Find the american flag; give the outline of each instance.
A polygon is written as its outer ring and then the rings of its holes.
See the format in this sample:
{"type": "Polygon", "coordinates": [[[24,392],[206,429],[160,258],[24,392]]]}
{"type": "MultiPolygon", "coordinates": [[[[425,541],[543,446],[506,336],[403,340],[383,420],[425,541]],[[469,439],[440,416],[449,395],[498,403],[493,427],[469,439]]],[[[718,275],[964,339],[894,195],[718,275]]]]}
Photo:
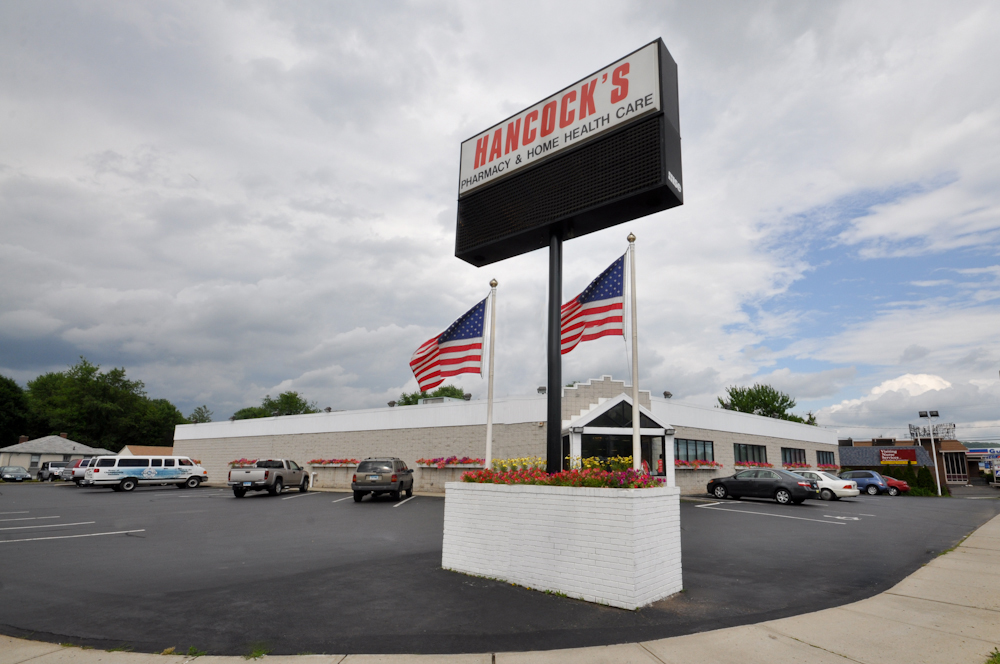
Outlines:
{"type": "Polygon", "coordinates": [[[571,352],[581,341],[587,341],[610,335],[624,335],[623,312],[624,255],[618,259],[589,285],[584,291],[561,307],[561,353],[565,354],[571,352]]]}
{"type": "Polygon", "coordinates": [[[482,373],[482,353],[484,337],[484,326],[487,297],[462,316],[441,334],[427,341],[418,348],[411,357],[410,365],[422,392],[440,385],[448,377],[464,373],[482,373]]]}

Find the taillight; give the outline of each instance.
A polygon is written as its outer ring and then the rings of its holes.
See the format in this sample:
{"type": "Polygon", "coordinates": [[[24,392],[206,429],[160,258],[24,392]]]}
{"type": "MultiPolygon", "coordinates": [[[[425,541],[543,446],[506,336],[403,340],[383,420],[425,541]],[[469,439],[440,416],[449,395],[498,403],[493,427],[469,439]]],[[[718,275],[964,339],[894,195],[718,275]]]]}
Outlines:
{"type": "Polygon", "coordinates": [[[352,476],[352,482],[356,483],[357,481],[357,476],[358,475],[354,474],[352,476]]]}
{"type": "Polygon", "coordinates": [[[811,484],[808,482],[798,482],[797,484],[804,487],[811,488],[811,484]]]}
{"type": "Polygon", "coordinates": [[[391,482],[397,482],[398,480],[398,476],[395,474],[394,473],[391,477],[391,482]]]}
{"type": "Polygon", "coordinates": [[[228,480],[231,481],[231,471],[229,471],[228,476],[228,480]]]}
{"type": "Polygon", "coordinates": [[[269,477],[269,470],[265,470],[264,478],[266,481],[269,477]]]}
{"type": "Polygon", "coordinates": [[[847,489],[851,489],[854,488],[850,485],[846,485],[842,488],[847,489]]]}
{"type": "Polygon", "coordinates": [[[94,468],[93,471],[95,473],[99,472],[99,469],[98,468],[94,468]]]}

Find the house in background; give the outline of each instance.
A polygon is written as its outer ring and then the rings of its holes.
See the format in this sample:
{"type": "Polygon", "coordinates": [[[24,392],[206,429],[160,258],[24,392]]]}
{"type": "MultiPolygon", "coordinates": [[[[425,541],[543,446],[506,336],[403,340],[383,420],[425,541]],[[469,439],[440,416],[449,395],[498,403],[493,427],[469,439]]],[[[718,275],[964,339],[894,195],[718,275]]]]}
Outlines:
{"type": "Polygon", "coordinates": [[[19,443],[0,449],[0,466],[21,466],[34,476],[43,462],[50,461],[70,461],[81,458],[113,454],[109,450],[102,448],[96,448],[68,439],[67,433],[62,433],[57,436],[52,435],[30,440],[26,436],[22,436],[19,443]]]}

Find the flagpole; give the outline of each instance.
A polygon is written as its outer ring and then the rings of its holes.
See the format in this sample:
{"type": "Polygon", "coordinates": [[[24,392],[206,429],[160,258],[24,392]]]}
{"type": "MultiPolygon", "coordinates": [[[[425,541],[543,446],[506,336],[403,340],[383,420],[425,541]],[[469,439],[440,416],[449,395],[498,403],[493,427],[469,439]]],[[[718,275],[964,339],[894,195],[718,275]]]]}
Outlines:
{"type": "Polygon", "coordinates": [[[486,442],[485,467],[488,471],[492,466],[492,423],[494,388],[494,355],[495,333],[496,289],[498,283],[496,279],[490,280],[491,292],[489,356],[488,396],[487,403],[486,442]]]}
{"type": "Polygon", "coordinates": [[[633,462],[633,469],[641,471],[641,444],[640,421],[638,375],[637,324],[635,264],[635,243],[636,237],[631,232],[627,238],[629,245],[630,256],[629,260],[630,272],[631,327],[632,347],[632,406],[633,440],[632,450],[633,462]]]}

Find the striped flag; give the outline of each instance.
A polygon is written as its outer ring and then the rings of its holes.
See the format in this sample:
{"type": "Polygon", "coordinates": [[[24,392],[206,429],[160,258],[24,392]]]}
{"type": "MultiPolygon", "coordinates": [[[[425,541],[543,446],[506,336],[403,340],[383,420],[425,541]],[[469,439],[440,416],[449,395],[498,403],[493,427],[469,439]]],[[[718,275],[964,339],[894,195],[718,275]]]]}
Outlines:
{"type": "Polygon", "coordinates": [[[426,391],[439,385],[448,377],[464,373],[482,373],[482,353],[484,337],[484,326],[487,297],[467,312],[441,334],[427,341],[418,348],[411,357],[410,365],[421,391],[426,391]]]}
{"type": "Polygon", "coordinates": [[[584,291],[561,307],[561,353],[565,354],[571,352],[581,341],[587,341],[610,335],[624,335],[623,314],[623,283],[625,254],[618,259],[589,285],[584,291]]]}

